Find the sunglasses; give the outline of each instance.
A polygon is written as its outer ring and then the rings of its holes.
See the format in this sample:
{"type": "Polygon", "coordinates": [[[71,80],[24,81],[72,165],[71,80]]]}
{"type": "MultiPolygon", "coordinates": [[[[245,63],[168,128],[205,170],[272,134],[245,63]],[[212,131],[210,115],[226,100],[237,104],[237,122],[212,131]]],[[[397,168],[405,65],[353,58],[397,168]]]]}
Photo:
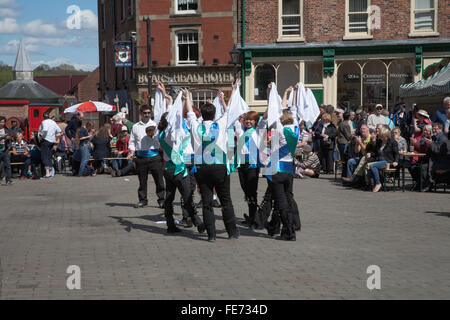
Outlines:
{"type": "Polygon", "coordinates": [[[150,115],[152,113],[150,112],[143,112],[144,115],[148,115],[146,114],[150,115]]]}

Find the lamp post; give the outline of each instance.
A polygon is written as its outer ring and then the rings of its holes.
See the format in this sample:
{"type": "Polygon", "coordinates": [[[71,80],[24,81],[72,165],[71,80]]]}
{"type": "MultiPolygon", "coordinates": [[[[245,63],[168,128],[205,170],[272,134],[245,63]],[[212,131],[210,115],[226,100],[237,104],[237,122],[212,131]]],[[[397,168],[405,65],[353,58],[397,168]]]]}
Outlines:
{"type": "Polygon", "coordinates": [[[229,52],[232,62],[234,66],[234,81],[236,81],[237,73],[237,65],[239,64],[240,60],[240,52],[236,47],[236,45],[234,45],[232,50],[229,52]]]}
{"type": "Polygon", "coordinates": [[[147,73],[148,81],[148,104],[152,110],[151,98],[152,96],[152,79],[151,58],[151,37],[150,20],[150,16],[149,18],[148,16],[144,18],[144,21],[146,21],[147,33],[147,63],[148,69],[147,73]]]}

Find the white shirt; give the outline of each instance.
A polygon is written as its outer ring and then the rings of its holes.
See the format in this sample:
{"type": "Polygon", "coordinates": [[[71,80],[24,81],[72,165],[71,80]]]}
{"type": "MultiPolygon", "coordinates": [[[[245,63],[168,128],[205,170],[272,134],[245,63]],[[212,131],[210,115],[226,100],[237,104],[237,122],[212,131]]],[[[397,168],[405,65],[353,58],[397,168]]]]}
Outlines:
{"type": "Polygon", "coordinates": [[[50,119],[46,119],[40,125],[38,133],[39,137],[51,143],[56,143],[56,135],[60,134],[61,133],[61,129],[60,128],[56,123],[56,122],[50,119]]]}
{"type": "MultiPolygon", "coordinates": [[[[234,124],[236,139],[237,137],[237,156],[241,157],[241,160],[244,160],[246,155],[256,153],[258,152],[261,144],[261,140],[266,138],[266,131],[265,127],[266,123],[262,121],[259,122],[255,130],[250,137],[254,141],[250,144],[249,142],[250,150],[245,142],[245,138],[243,137],[245,133],[245,129],[243,125],[238,121],[234,124]],[[252,150],[251,151],[252,147],[256,147],[256,150],[252,150]]],[[[256,156],[258,154],[253,154],[256,156]]]]}
{"type": "Polygon", "coordinates": [[[133,125],[130,136],[129,145],[129,149],[132,151],[141,151],[154,150],[158,150],[160,146],[158,139],[158,131],[159,130],[155,129],[155,133],[153,137],[147,136],[146,132],[146,128],[152,126],[157,127],[156,123],[150,119],[146,124],[141,121],[133,125]]]}

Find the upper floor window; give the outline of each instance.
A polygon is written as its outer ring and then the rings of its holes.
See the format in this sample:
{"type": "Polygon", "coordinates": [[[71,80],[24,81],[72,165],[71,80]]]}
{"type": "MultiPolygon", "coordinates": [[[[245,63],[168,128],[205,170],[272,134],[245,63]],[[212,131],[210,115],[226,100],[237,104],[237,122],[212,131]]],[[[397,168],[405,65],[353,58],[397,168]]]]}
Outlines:
{"type": "Polygon", "coordinates": [[[346,0],[346,34],[351,36],[352,35],[369,35],[368,22],[368,8],[370,5],[370,0],[346,0]]]}
{"type": "Polygon", "coordinates": [[[437,32],[437,14],[438,0],[412,0],[411,12],[412,18],[412,33],[431,32],[437,32]]]}
{"type": "Polygon", "coordinates": [[[175,0],[176,2],[176,12],[179,13],[197,13],[198,7],[198,0],[175,0]]]}
{"type": "Polygon", "coordinates": [[[302,24],[303,0],[279,0],[279,38],[292,38],[294,37],[298,38],[302,37],[303,32],[302,24]]]}
{"type": "Polygon", "coordinates": [[[198,33],[194,31],[190,31],[188,32],[179,32],[176,37],[177,41],[177,65],[197,65],[199,61],[199,50],[198,37],[198,33]]]}

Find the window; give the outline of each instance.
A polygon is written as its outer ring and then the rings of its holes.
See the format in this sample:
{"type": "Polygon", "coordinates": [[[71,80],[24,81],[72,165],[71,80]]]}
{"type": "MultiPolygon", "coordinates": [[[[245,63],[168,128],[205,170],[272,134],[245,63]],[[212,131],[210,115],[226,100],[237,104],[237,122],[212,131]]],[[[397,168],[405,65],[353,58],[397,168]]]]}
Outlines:
{"type": "Polygon", "coordinates": [[[33,111],[33,116],[34,118],[38,118],[39,116],[39,110],[35,109],[33,111]]]}
{"type": "Polygon", "coordinates": [[[323,69],[322,62],[306,62],[305,65],[305,84],[321,84],[323,83],[323,79],[322,77],[323,73],[323,69]]]}
{"type": "Polygon", "coordinates": [[[370,5],[370,0],[347,0],[346,4],[347,8],[346,21],[346,35],[368,35],[369,31],[367,22],[368,20],[368,14],[367,10],[370,5]]]}
{"type": "Polygon", "coordinates": [[[207,91],[196,91],[192,92],[192,97],[193,105],[197,107],[199,107],[204,104],[206,103],[207,99],[209,99],[212,101],[214,100],[217,95],[217,91],[214,91],[211,90],[207,91]]]}
{"type": "Polygon", "coordinates": [[[274,67],[270,64],[263,64],[265,65],[258,66],[255,71],[255,77],[254,79],[255,83],[254,88],[254,100],[267,100],[267,88],[268,84],[275,81],[275,71],[274,67]]]}
{"type": "Polygon", "coordinates": [[[198,43],[198,32],[178,32],[177,35],[177,65],[197,65],[199,61],[198,60],[198,56],[199,56],[198,52],[199,48],[198,43]]]}
{"type": "Polygon", "coordinates": [[[280,15],[279,28],[279,38],[289,38],[296,37],[298,38],[302,36],[302,0],[282,0],[278,3],[280,8],[279,11],[280,15]]]}
{"type": "Polygon", "coordinates": [[[412,12],[411,10],[412,18],[412,33],[431,32],[437,32],[436,24],[437,16],[437,0],[412,0],[412,12]]]}
{"type": "Polygon", "coordinates": [[[277,72],[277,88],[280,95],[283,95],[285,90],[290,86],[295,84],[300,81],[299,67],[297,62],[283,62],[278,65],[277,72]]]}
{"type": "Polygon", "coordinates": [[[176,2],[176,13],[182,13],[180,14],[191,13],[197,13],[198,7],[198,0],[175,0],[176,2]]]}

